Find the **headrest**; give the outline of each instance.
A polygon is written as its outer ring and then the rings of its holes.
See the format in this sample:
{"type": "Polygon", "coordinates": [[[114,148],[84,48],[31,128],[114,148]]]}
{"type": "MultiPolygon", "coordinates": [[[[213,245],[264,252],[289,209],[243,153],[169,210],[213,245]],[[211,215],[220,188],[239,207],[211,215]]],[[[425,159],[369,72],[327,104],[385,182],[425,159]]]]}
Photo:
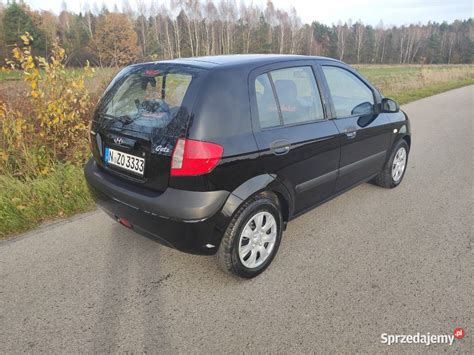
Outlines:
{"type": "Polygon", "coordinates": [[[275,86],[278,96],[281,101],[290,102],[296,101],[297,97],[297,88],[295,84],[292,80],[276,80],[275,82],[275,86]]]}

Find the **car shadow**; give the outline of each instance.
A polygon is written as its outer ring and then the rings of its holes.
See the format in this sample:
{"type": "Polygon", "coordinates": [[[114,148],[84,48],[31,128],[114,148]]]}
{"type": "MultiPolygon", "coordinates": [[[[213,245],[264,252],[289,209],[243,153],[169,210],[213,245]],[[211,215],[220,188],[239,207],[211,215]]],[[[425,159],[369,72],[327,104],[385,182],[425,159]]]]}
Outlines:
{"type": "Polygon", "coordinates": [[[185,297],[191,297],[189,290],[195,295],[204,294],[212,287],[219,285],[223,288],[241,283],[240,279],[222,272],[218,267],[214,256],[205,256],[186,254],[161,245],[153,240],[137,234],[118,224],[111,226],[111,236],[106,236],[107,244],[104,256],[104,269],[101,273],[99,302],[96,306],[97,316],[93,331],[97,335],[94,339],[93,352],[137,351],[148,352],[161,348],[171,348],[172,344],[168,336],[167,324],[173,321],[173,314],[169,312],[171,305],[169,300],[181,294],[185,297]]]}

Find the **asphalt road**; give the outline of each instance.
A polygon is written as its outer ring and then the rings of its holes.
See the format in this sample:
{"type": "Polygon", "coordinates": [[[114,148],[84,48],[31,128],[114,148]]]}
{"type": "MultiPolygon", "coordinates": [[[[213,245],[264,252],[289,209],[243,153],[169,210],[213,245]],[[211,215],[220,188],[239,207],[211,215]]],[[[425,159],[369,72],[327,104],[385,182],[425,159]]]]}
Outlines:
{"type": "Polygon", "coordinates": [[[412,119],[413,143],[407,174],[401,186],[391,191],[367,184],[362,185],[291,222],[286,232],[278,255],[269,270],[250,282],[229,276],[218,270],[214,257],[192,256],[169,249],[131,232],[97,211],[44,227],[20,237],[0,244],[0,352],[7,352],[185,352],[285,352],[375,352],[392,351],[419,352],[472,351],[473,315],[473,150],[474,85],[418,101],[403,107],[412,119]],[[451,334],[456,325],[464,328],[467,336],[451,345],[381,345],[381,333],[396,334],[451,334]]]}

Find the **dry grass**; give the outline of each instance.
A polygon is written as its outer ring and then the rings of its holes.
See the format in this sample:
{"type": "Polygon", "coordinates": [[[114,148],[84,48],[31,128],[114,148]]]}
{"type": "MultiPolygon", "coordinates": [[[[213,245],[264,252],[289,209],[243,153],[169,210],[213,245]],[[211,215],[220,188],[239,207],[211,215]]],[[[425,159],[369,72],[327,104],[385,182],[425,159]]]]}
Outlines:
{"type": "MultiPolygon", "coordinates": [[[[464,84],[474,81],[474,65],[468,64],[466,65],[355,65],[355,67],[377,87],[386,96],[395,98],[408,92],[435,86],[451,86],[445,84],[464,84]]],[[[0,74],[0,100],[10,101],[11,100],[21,102],[26,86],[20,79],[19,73],[0,74]]],[[[119,70],[115,68],[106,68],[104,69],[96,69],[93,77],[86,80],[86,85],[91,95],[92,99],[95,103],[108,83],[119,70]]],[[[77,75],[82,72],[82,69],[70,69],[71,75],[77,75]]]]}
{"type": "MultiPolygon", "coordinates": [[[[19,102],[18,108],[22,110],[25,96],[27,94],[28,86],[21,78],[21,72],[15,71],[16,72],[0,73],[0,102],[19,102]]],[[[93,77],[86,78],[85,83],[86,87],[91,95],[91,99],[96,102],[104,90],[107,85],[120,69],[113,68],[105,68],[103,69],[95,69],[93,77]]],[[[71,69],[67,72],[72,76],[77,76],[83,73],[83,69],[71,69]]]]}
{"type": "Polygon", "coordinates": [[[456,87],[474,83],[474,65],[359,65],[355,67],[376,86],[385,96],[397,99],[402,103],[406,103],[413,100],[430,95],[456,87]],[[420,97],[419,92],[425,93],[420,97]]]}

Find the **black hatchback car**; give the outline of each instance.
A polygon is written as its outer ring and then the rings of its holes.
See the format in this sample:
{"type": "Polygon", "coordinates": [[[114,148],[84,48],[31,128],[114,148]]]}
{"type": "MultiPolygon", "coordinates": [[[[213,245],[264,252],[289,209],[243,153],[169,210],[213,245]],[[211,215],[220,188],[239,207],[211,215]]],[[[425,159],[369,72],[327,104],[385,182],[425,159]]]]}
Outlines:
{"type": "Polygon", "coordinates": [[[243,277],[253,277],[265,270],[275,257],[287,222],[314,207],[363,182],[372,181],[383,187],[392,188],[401,183],[405,172],[411,143],[409,120],[395,101],[383,97],[376,88],[349,66],[337,60],[321,57],[278,55],[234,55],[230,56],[202,57],[139,64],[126,67],[113,79],[98,103],[91,125],[90,139],[93,156],[85,167],[86,179],[97,201],[112,217],[125,226],[178,250],[198,254],[217,254],[222,268],[243,277]]]}

